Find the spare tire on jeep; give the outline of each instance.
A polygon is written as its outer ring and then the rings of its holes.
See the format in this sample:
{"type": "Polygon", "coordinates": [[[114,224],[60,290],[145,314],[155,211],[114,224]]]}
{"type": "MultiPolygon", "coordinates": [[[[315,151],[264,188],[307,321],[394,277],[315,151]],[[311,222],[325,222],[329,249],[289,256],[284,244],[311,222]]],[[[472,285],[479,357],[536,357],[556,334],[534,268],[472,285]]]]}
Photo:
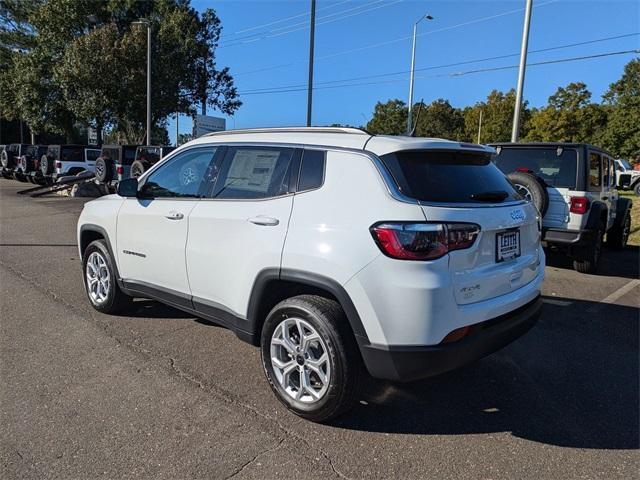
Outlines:
{"type": "Polygon", "coordinates": [[[5,149],[0,155],[0,162],[2,166],[2,167],[7,168],[9,167],[9,155],[7,151],[5,149]]]}
{"type": "Polygon", "coordinates": [[[135,160],[132,164],[130,168],[130,177],[133,178],[137,178],[141,176],[149,167],[147,164],[139,160],[135,160]]]}
{"type": "Polygon", "coordinates": [[[50,175],[53,173],[54,169],[54,158],[49,158],[46,154],[41,157],[40,164],[40,169],[43,175],[45,176],[50,175]]]}
{"type": "Polygon", "coordinates": [[[549,206],[549,197],[546,188],[541,180],[533,174],[524,172],[517,171],[507,174],[507,177],[515,187],[516,191],[522,195],[527,200],[531,201],[536,207],[542,216],[544,216],[549,206]]]}
{"type": "Polygon", "coordinates": [[[102,183],[110,182],[113,178],[113,166],[110,160],[106,160],[102,157],[99,157],[95,163],[95,179],[102,183]]]}

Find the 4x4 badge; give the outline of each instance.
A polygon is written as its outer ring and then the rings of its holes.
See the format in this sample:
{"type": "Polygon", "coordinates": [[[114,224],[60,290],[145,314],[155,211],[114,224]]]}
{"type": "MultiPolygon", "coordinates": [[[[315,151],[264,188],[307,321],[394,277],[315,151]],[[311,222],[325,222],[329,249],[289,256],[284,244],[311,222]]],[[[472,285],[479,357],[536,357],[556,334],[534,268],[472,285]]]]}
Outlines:
{"type": "Polygon", "coordinates": [[[525,212],[521,209],[516,209],[511,211],[510,215],[513,221],[524,221],[525,217],[525,212]]]}

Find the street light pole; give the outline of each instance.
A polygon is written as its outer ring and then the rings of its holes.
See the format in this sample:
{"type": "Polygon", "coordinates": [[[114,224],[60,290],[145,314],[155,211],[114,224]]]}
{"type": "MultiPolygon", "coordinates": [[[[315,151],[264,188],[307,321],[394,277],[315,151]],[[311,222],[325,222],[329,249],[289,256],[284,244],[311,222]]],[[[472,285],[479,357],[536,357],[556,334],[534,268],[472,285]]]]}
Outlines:
{"type": "Polygon", "coordinates": [[[147,79],[146,77],[147,83],[146,116],[146,144],[147,146],[151,145],[151,22],[146,19],[142,19],[132,23],[136,25],[146,25],[147,29],[147,79]]]}
{"type": "Polygon", "coordinates": [[[407,133],[410,133],[412,130],[412,117],[413,97],[414,81],[415,59],[416,48],[417,28],[418,24],[424,19],[431,20],[434,18],[428,14],[421,17],[418,21],[414,23],[413,30],[412,51],[410,75],[409,95],[408,106],[407,133]]]}
{"type": "Polygon", "coordinates": [[[521,49],[517,87],[512,130],[511,142],[517,142],[519,137],[520,121],[522,102],[523,87],[525,75],[527,55],[530,24],[532,7],[533,0],[526,0],[526,5],[523,30],[521,49]]]}
{"type": "Polygon", "coordinates": [[[313,79],[314,50],[315,22],[316,0],[311,0],[310,32],[309,51],[309,61],[308,84],[307,116],[306,125],[311,127],[312,109],[312,101],[313,79]]]}

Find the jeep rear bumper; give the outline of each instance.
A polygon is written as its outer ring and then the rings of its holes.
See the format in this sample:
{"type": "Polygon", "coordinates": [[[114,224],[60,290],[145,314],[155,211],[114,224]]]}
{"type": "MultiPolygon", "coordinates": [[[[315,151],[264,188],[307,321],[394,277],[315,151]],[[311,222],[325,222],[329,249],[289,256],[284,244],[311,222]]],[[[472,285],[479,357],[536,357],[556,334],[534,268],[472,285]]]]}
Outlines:
{"type": "Polygon", "coordinates": [[[572,230],[548,228],[543,228],[542,236],[541,240],[546,244],[551,245],[580,246],[590,243],[594,240],[595,234],[597,232],[590,230],[572,230]]]}
{"type": "Polygon", "coordinates": [[[504,347],[526,333],[537,321],[540,315],[542,304],[542,299],[538,296],[535,300],[509,313],[476,325],[474,331],[467,337],[455,342],[430,346],[395,346],[361,345],[361,352],[367,369],[373,377],[393,381],[405,382],[437,375],[463,366],[490,354],[504,347]]]}

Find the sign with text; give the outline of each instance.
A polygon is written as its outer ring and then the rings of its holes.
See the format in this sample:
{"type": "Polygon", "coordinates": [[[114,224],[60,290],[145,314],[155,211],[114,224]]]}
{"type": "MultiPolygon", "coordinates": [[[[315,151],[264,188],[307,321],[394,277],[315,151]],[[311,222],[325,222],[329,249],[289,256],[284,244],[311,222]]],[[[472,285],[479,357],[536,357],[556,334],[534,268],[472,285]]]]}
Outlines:
{"type": "Polygon", "coordinates": [[[199,137],[207,133],[219,131],[222,131],[226,129],[226,119],[222,118],[203,115],[195,115],[193,123],[193,134],[195,138],[199,137]]]}

